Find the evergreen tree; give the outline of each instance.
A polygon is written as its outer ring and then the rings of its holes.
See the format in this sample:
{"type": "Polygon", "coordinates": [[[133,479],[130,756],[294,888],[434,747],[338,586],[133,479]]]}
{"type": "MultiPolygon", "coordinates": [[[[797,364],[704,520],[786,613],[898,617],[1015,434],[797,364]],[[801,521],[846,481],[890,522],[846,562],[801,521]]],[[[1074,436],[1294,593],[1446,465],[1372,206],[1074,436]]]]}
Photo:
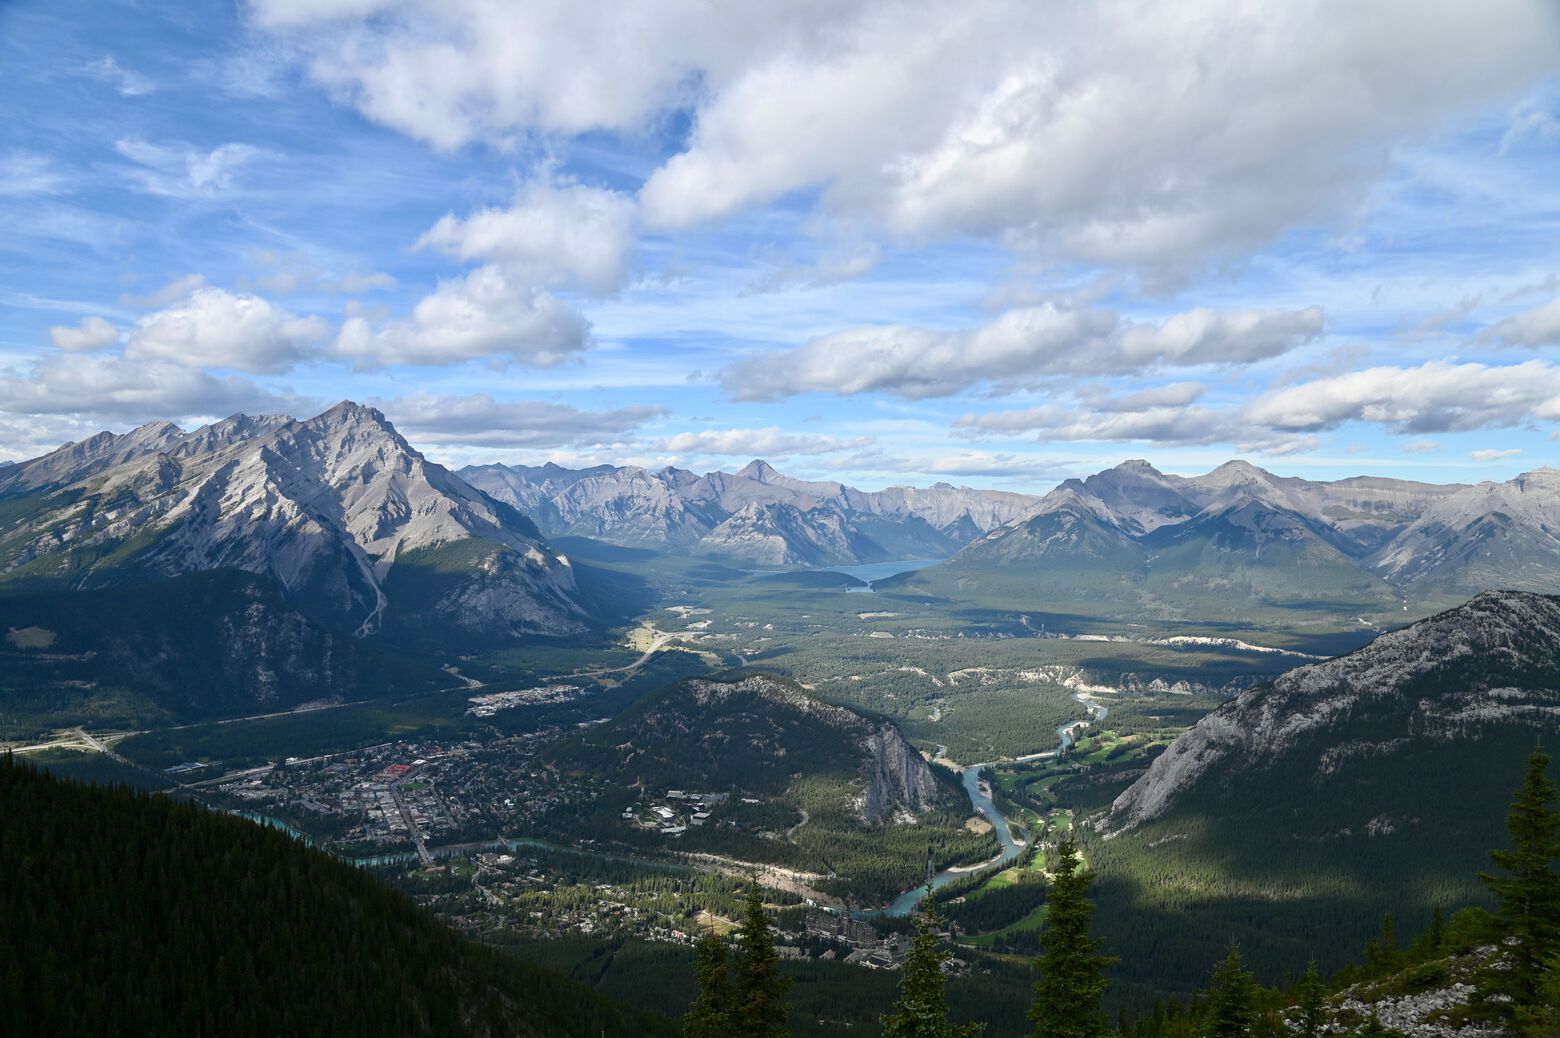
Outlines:
{"type": "Polygon", "coordinates": [[[683,1033],[686,1038],[723,1038],[729,1031],[732,996],[725,943],[712,924],[701,936],[695,947],[695,974],[700,992],[683,1017],[683,1033]]]}
{"type": "Polygon", "coordinates": [[[1503,968],[1483,971],[1479,988],[1487,1006],[1489,994],[1508,995],[1513,1016],[1520,1025],[1533,1026],[1545,1001],[1546,966],[1560,954],[1560,811],[1555,808],[1556,789],[1546,772],[1551,759],[1538,747],[1529,758],[1524,780],[1507,815],[1507,827],[1513,847],[1490,852],[1491,860],[1508,875],[1480,874],[1499,903],[1499,917],[1508,938],[1503,968]]]}
{"type": "Polygon", "coordinates": [[[1303,1038],[1319,1038],[1325,1021],[1325,1008],[1326,986],[1325,981],[1313,958],[1305,973],[1300,979],[1296,991],[1296,1004],[1300,1014],[1300,1033],[1303,1038]]]}
{"type": "Polygon", "coordinates": [[[929,886],[915,921],[916,933],[902,971],[899,997],[892,1012],[880,1018],[884,1038],[974,1038],[984,1030],[984,1024],[954,1025],[948,1021],[943,966],[952,956],[937,933],[940,922],[929,886]]]}
{"type": "Polygon", "coordinates": [[[1107,1030],[1099,1002],[1107,985],[1102,971],[1117,962],[1116,958],[1099,954],[1104,941],[1088,935],[1092,906],[1086,897],[1093,875],[1079,869],[1076,845],[1069,833],[1059,846],[1047,906],[1046,925],[1041,937],[1043,952],[1037,963],[1039,974],[1028,1018],[1033,1025],[1030,1038],[1101,1038],[1107,1030]]]}
{"type": "Polygon", "coordinates": [[[773,1038],[786,1035],[787,1006],[783,1000],[791,982],[779,973],[771,919],[764,904],[756,877],[750,883],[746,899],[744,919],[739,927],[734,968],[734,984],[729,1033],[734,1038],[773,1038]]]}
{"type": "Polygon", "coordinates": [[[1246,1038],[1251,1032],[1256,1018],[1255,981],[1244,966],[1238,945],[1232,942],[1227,956],[1214,971],[1208,1009],[1206,1030],[1209,1038],[1246,1038]]]}

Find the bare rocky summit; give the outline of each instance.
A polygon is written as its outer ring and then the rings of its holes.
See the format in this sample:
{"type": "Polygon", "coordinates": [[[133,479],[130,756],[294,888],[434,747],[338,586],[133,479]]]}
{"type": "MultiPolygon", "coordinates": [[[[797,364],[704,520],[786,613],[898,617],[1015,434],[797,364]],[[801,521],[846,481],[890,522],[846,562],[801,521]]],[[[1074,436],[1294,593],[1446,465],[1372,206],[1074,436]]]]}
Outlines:
{"type": "Polygon", "coordinates": [[[465,627],[517,634],[573,635],[587,628],[572,569],[521,513],[492,499],[413,449],[379,411],[346,401],[309,420],[239,415],[189,433],[163,422],[120,435],[102,434],[0,472],[0,493],[13,517],[0,531],[0,580],[20,586],[76,590],[217,569],[237,569],[274,579],[298,608],[364,635],[378,632],[399,604],[390,588],[428,582],[408,579],[418,566],[441,576],[458,569],[460,579],[437,581],[438,592],[419,609],[465,627]]]}

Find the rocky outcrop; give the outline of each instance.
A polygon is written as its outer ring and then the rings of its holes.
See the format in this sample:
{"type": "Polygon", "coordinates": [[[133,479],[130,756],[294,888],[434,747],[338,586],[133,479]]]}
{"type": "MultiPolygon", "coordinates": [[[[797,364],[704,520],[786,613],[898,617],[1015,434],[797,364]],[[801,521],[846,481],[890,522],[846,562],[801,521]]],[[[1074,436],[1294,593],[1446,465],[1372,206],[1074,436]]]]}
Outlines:
{"type": "MultiPolygon", "coordinates": [[[[1515,1033],[1496,1020],[1451,1022],[1474,1001],[1476,973],[1494,958],[1496,947],[1492,945],[1444,959],[1421,964],[1382,980],[1356,984],[1335,995],[1327,1007],[1326,1035],[1354,1035],[1373,1016],[1383,1027],[1401,1032],[1408,1038],[1511,1038],[1515,1033]]],[[[1290,1026],[1298,1028],[1298,1011],[1290,1010],[1290,1026]]]]}
{"type": "Polygon", "coordinates": [[[858,808],[859,813],[867,824],[878,824],[907,815],[911,817],[936,806],[943,797],[943,790],[930,766],[894,724],[885,722],[864,740],[863,746],[868,756],[863,768],[868,786],[858,808]]]}

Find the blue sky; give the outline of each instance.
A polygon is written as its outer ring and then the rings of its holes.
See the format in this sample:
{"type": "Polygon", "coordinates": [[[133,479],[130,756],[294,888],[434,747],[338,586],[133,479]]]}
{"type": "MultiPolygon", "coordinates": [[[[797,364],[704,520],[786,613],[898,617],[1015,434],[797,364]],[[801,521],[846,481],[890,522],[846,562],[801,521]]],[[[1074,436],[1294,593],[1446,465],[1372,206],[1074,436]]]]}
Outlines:
{"type": "Polygon", "coordinates": [[[1560,396],[1560,14],[1548,0],[1264,4],[1217,3],[849,2],[573,4],[474,0],[269,0],[232,4],[12,2],[0,6],[0,460],[31,457],[72,438],[161,418],[192,425],[237,411],[311,414],[344,397],[374,403],[436,460],[643,464],[732,469],[759,455],[791,473],[873,486],[938,481],[1033,490],[1137,456],[1173,472],[1199,472],[1238,455],[1280,472],[1324,479],[1366,473],[1439,481],[1503,479],[1556,458],[1560,396]]]}

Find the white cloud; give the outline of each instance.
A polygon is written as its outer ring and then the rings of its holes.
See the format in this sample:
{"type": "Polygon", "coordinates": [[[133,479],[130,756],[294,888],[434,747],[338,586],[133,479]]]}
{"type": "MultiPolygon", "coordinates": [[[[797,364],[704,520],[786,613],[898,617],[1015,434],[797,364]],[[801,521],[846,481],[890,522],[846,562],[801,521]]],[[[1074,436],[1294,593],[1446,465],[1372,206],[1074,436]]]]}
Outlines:
{"type": "Polygon", "coordinates": [[[654,443],[654,449],[692,455],[723,455],[749,457],[781,457],[797,455],[816,455],[869,446],[873,441],[871,437],[840,438],[826,435],[788,433],[778,426],[755,429],[706,430],[680,433],[654,443]]]}
{"type": "Polygon", "coordinates": [[[801,189],[824,187],[830,210],[913,239],[944,234],[999,235],[1088,261],[1173,267],[1262,246],[1288,227],[1345,213],[1389,163],[1395,146],[1478,104],[1512,99],[1555,67],[1558,25],[1547,5],[1529,0],[1389,0],[1368,4],[1307,0],[1279,6],[1192,0],[1171,4],[1118,0],[1089,4],[1027,0],[839,0],[757,5],[536,0],[523,11],[496,0],[340,0],[316,6],[293,0],[258,0],[251,7],[257,24],[287,30],[310,53],[313,78],[371,118],[447,150],[480,138],[505,145],[529,133],[638,132],[671,110],[692,108],[694,128],[685,148],[655,171],[642,192],[645,215],[654,224],[675,226],[724,217],[801,189]]]}
{"type": "Polygon", "coordinates": [[[66,188],[70,180],[65,174],[57,170],[49,157],[35,153],[22,151],[13,151],[0,158],[0,197],[19,197],[61,194],[66,188]]]}
{"type": "Polygon", "coordinates": [[[1204,395],[1206,387],[1198,382],[1176,382],[1133,392],[1119,397],[1086,391],[1081,393],[1091,406],[1099,410],[1118,412],[1135,412],[1155,407],[1184,407],[1194,403],[1204,395]]]}
{"type": "Polygon", "coordinates": [[[120,334],[107,320],[97,316],[85,317],[77,326],[54,326],[49,329],[50,339],[57,348],[70,352],[90,352],[103,349],[117,342],[120,334]]]}
{"type": "Polygon", "coordinates": [[[56,415],[11,415],[0,410],[0,461],[20,462],[41,456],[67,442],[83,440],[100,431],[101,423],[90,420],[56,415]]]}
{"type": "Polygon", "coordinates": [[[122,96],[131,97],[142,96],[153,92],[156,88],[155,83],[145,76],[122,67],[112,55],[105,56],[87,65],[84,70],[96,78],[112,83],[122,96]]]}
{"type": "Polygon", "coordinates": [[[884,391],[914,400],[949,395],[985,382],[1020,386],[1058,375],[1124,374],[1156,369],[1249,363],[1279,355],[1322,334],[1322,310],[1221,312],[1200,308],[1170,317],[1159,325],[1127,321],[1107,309],[1069,309],[1048,305],[1010,310],[983,326],[953,331],[901,326],[870,326],[829,334],[792,350],[769,350],[731,365],[719,373],[720,383],[738,400],[769,400],[805,392],[848,394],[884,391]]]}
{"type": "Polygon", "coordinates": [[[126,138],[115,142],[115,151],[135,164],[124,168],[128,178],[139,191],[149,194],[185,199],[225,197],[238,191],[238,174],[268,154],[263,149],[244,143],[226,143],[209,150],[186,145],[174,146],[154,144],[138,138],[126,138]]]}
{"type": "Polygon", "coordinates": [[[1007,480],[1022,479],[1058,482],[1073,474],[1071,462],[1027,455],[977,450],[927,452],[913,449],[897,449],[891,453],[880,449],[863,452],[840,459],[841,470],[885,474],[900,474],[930,477],[934,479],[969,477],[995,477],[1007,480]]]}
{"type": "Polygon", "coordinates": [[[803,41],[810,19],[823,23],[851,5],[810,0],[792,5],[728,5],[676,2],[669,4],[608,3],[583,5],[561,0],[540,0],[519,11],[511,4],[486,0],[338,0],[317,4],[290,0],[256,0],[249,6],[258,25],[286,30],[309,49],[312,77],[374,120],[448,150],[480,138],[503,141],[529,129],[572,134],[598,129],[634,130],[661,111],[693,99],[693,78],[701,73],[724,82],[758,53],[803,41]]]}
{"type": "Polygon", "coordinates": [[[376,326],[363,316],[349,317],[342,326],[332,350],[359,368],[396,364],[447,365],[490,356],[541,367],[555,366],[587,347],[589,325],[580,313],[554,296],[527,283],[517,282],[501,267],[489,264],[457,279],[441,281],[437,289],[417,302],[409,319],[389,321],[376,326]]]}
{"type": "Polygon", "coordinates": [[[207,280],[202,274],[192,273],[175,278],[160,288],[144,296],[138,296],[127,293],[120,296],[119,301],[122,305],[144,307],[163,307],[187,298],[197,290],[206,286],[207,280]]]}
{"type": "Polygon", "coordinates": [[[376,403],[404,433],[418,442],[515,448],[590,447],[615,443],[647,422],[667,414],[664,407],[642,405],[600,410],[585,410],[570,405],[538,400],[499,401],[487,394],[461,395],[419,394],[376,403]]]}
{"type": "Polygon", "coordinates": [[[1560,368],[1536,360],[1509,366],[1432,361],[1414,368],[1384,366],[1323,378],[1266,392],[1244,408],[1246,420],[1279,430],[1315,432],[1330,429],[1351,421],[1378,423],[1400,433],[1421,434],[1520,425],[1534,418],[1560,420],[1560,368]]]}
{"type": "MultiPolygon", "coordinates": [[[[1052,402],[1030,408],[964,414],[953,422],[954,434],[970,438],[1007,437],[1032,434],[1041,441],[1143,442],[1180,445],[1230,444],[1271,454],[1310,449],[1320,441],[1313,435],[1355,421],[1381,425],[1398,434],[1454,432],[1525,425],[1537,421],[1560,420],[1560,367],[1535,361],[1511,366],[1430,362],[1416,368],[1382,367],[1336,375],[1271,389],[1245,405],[1204,406],[1196,403],[1202,387],[1195,383],[1176,383],[1111,398],[1091,386],[1078,390],[1075,402],[1052,402]]],[[[1401,446],[1403,453],[1431,453],[1441,448],[1435,441],[1423,439],[1401,446]]]]}
{"type": "Polygon", "coordinates": [[[1560,296],[1545,305],[1520,313],[1499,321],[1484,332],[1484,336],[1510,345],[1532,347],[1551,345],[1560,345],[1560,296]]]}
{"type": "MultiPolygon", "coordinates": [[[[1137,409],[1117,409],[1103,413],[1064,405],[1046,405],[1035,408],[963,415],[954,424],[955,431],[964,435],[1010,435],[1033,432],[1040,440],[1118,442],[1131,441],[1180,444],[1247,443],[1250,439],[1249,431],[1242,428],[1232,410],[1201,407],[1167,406],[1148,406],[1137,409]]],[[[1271,440],[1270,435],[1258,439],[1271,440]]]]}
{"type": "Polygon", "coordinates": [[[1542,145],[1560,141],[1560,119],[1542,108],[1524,104],[1514,113],[1508,128],[1501,141],[1499,150],[1502,155],[1530,138],[1542,145]]]}
{"type": "Polygon", "coordinates": [[[790,264],[779,267],[755,279],[751,287],[756,292],[766,292],[823,287],[853,280],[871,272],[879,261],[880,250],[876,245],[868,243],[840,249],[827,253],[814,262],[805,264],[790,264]]]}
{"type": "Polygon", "coordinates": [[[1510,449],[1481,449],[1470,451],[1468,456],[1472,460],[1482,462],[1496,461],[1522,454],[1522,450],[1518,448],[1510,449]]]}
{"type": "Polygon", "coordinates": [[[1395,141],[1421,133],[1478,98],[1511,96],[1554,68],[1556,37],[1553,15],[1516,0],[1498,12],[1451,3],[1233,5],[1216,1],[1153,5],[1124,0],[1090,5],[1023,3],[932,4],[915,16],[842,13],[826,45],[797,60],[786,52],[755,62],[702,106],[691,146],[656,172],[644,190],[646,218],[673,226],[724,215],[800,187],[825,184],[837,210],[871,212],[889,229],[907,237],[975,233],[1026,239],[1053,253],[1099,262],[1171,266],[1263,245],[1289,225],[1339,215],[1386,164],[1395,141]],[[1404,31],[1413,32],[1413,58],[1401,43],[1404,31]]]}
{"type": "Polygon", "coordinates": [[[285,267],[257,279],[258,286],[276,295],[289,295],[310,291],[332,294],[358,294],[391,290],[399,286],[397,279],[385,272],[354,273],[337,276],[326,275],[305,267],[285,267]]]}
{"type": "Polygon", "coordinates": [[[202,287],[193,291],[185,301],[142,317],[130,335],[125,350],[126,358],[167,360],[190,366],[227,367],[258,373],[282,372],[304,359],[312,346],[327,335],[328,325],[316,316],[297,316],[255,295],[231,293],[218,288],[202,287]]]}
{"type": "Polygon", "coordinates": [[[297,413],[308,410],[312,403],[269,391],[240,376],[216,377],[205,371],[169,361],[128,359],[114,354],[63,354],[38,360],[26,371],[9,371],[0,380],[0,411],[24,415],[67,415],[82,419],[136,422],[201,415],[223,415],[241,411],[256,413],[297,413]]]}
{"type": "Polygon", "coordinates": [[[581,287],[597,295],[608,295],[621,287],[628,273],[628,257],[635,244],[635,205],[631,197],[615,191],[537,179],[521,188],[510,207],[484,209],[460,219],[449,213],[418,239],[417,246],[436,249],[464,261],[480,260],[502,263],[515,278],[546,286],[581,287]]]}

